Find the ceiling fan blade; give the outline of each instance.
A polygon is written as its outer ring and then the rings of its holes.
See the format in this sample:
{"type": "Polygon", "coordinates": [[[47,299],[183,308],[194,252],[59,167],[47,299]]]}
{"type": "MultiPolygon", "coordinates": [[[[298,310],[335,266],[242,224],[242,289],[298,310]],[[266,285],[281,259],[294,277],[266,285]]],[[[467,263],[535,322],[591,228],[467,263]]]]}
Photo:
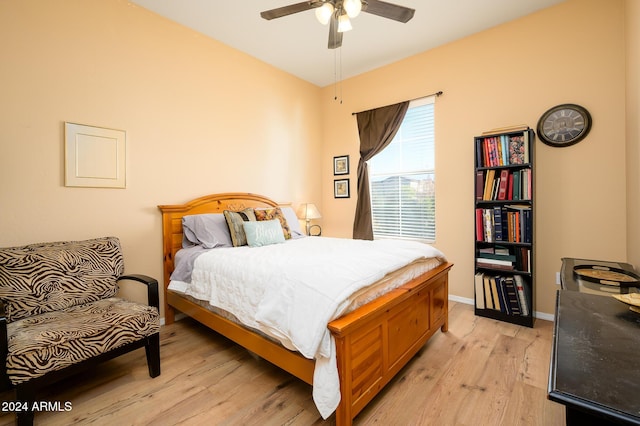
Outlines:
{"type": "Polygon", "coordinates": [[[337,31],[338,27],[338,15],[334,13],[330,21],[329,29],[329,33],[328,48],[331,49],[335,49],[341,47],[342,43],[343,33],[337,31]]]}
{"type": "Polygon", "coordinates": [[[263,19],[269,20],[301,12],[312,9],[318,7],[321,3],[314,1],[306,1],[299,3],[293,4],[261,12],[260,14],[263,19]]]}
{"type": "Polygon", "coordinates": [[[408,22],[414,16],[415,10],[410,8],[378,0],[367,0],[363,4],[362,11],[372,14],[404,23],[408,22]]]}

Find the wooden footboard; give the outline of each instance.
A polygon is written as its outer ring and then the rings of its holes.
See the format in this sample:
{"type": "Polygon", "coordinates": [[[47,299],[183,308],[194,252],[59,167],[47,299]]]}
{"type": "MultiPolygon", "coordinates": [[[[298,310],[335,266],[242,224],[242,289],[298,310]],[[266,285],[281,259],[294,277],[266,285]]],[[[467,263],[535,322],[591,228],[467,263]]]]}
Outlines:
{"type": "Polygon", "coordinates": [[[444,332],[448,329],[448,272],[453,265],[447,262],[432,271],[379,298],[351,313],[331,322],[328,326],[336,341],[338,365],[342,398],[336,413],[336,425],[349,425],[354,418],[420,349],[439,328],[444,332]]]}
{"type": "MultiPolygon", "coordinates": [[[[341,401],[336,412],[336,422],[337,426],[350,425],[353,419],[418,351],[437,330],[448,331],[448,273],[453,264],[444,263],[408,283],[329,323],[328,328],[335,338],[340,381],[341,401]]],[[[240,210],[249,207],[272,207],[278,204],[260,195],[240,193],[229,193],[201,197],[183,205],[158,206],[162,212],[163,234],[165,323],[174,322],[174,309],[182,312],[304,381],[312,385],[314,362],[252,331],[230,321],[167,289],[174,266],[173,261],[175,254],[181,247],[182,237],[181,219],[185,214],[219,213],[226,209],[240,210]]]]}

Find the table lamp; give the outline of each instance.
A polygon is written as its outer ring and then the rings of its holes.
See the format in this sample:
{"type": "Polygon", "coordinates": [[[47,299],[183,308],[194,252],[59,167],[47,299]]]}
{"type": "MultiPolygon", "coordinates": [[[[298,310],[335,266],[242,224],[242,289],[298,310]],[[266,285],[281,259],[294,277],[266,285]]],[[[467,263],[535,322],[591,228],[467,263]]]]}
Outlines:
{"type": "Polygon", "coordinates": [[[311,226],[310,224],[310,220],[315,219],[321,218],[320,213],[316,206],[312,203],[302,203],[298,208],[296,214],[299,219],[306,221],[306,234],[310,236],[310,230],[311,226]]]}

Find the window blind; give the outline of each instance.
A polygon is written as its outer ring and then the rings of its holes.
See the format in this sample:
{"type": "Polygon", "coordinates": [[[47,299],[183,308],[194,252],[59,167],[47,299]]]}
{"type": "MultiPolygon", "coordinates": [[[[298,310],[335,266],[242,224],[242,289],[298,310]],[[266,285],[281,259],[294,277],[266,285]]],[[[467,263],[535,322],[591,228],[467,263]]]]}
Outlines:
{"type": "Polygon", "coordinates": [[[434,155],[435,143],[434,120],[434,96],[411,102],[400,128],[393,140],[384,150],[369,161],[369,175],[374,238],[392,237],[418,239],[434,243],[436,230],[435,215],[435,164],[434,155]]]}

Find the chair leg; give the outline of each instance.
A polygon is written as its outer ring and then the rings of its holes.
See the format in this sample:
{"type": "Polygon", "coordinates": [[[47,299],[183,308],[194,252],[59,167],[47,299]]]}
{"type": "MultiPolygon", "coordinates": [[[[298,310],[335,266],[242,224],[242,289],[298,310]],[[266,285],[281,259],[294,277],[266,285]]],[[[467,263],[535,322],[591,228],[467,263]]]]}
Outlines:
{"type": "Polygon", "coordinates": [[[145,345],[145,349],[147,361],[149,372],[150,377],[154,378],[160,375],[161,371],[160,366],[160,345],[159,332],[148,337],[145,345]]]}
{"type": "Polygon", "coordinates": [[[28,385],[16,385],[16,401],[23,405],[21,410],[16,412],[16,426],[32,426],[34,421],[34,413],[32,409],[35,398],[35,390],[27,384],[28,385]]]}

